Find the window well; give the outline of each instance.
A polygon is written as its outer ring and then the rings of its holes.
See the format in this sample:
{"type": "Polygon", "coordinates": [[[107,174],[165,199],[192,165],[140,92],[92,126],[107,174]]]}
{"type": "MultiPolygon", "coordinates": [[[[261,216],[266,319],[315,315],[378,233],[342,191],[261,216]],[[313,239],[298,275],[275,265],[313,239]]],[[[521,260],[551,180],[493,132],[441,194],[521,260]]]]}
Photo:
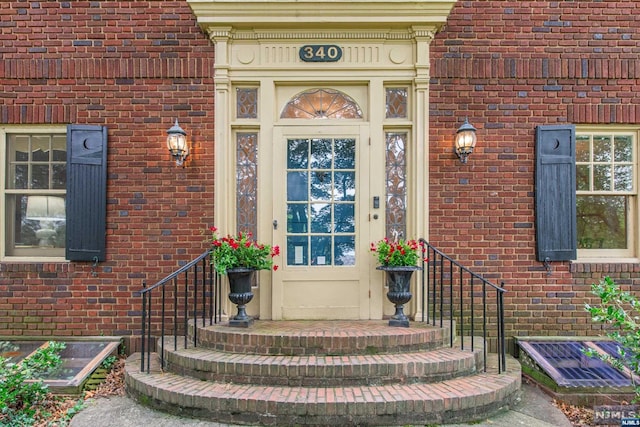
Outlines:
{"type": "Polygon", "coordinates": [[[628,387],[633,384],[629,373],[619,371],[601,360],[585,355],[584,351],[591,349],[617,357],[617,343],[610,341],[553,341],[549,340],[539,341],[517,340],[520,348],[522,363],[530,369],[541,371],[553,380],[558,386],[565,387],[628,387]]]}
{"type": "Polygon", "coordinates": [[[6,358],[13,363],[19,363],[38,349],[47,345],[49,341],[64,342],[66,346],[60,353],[62,364],[59,368],[42,379],[44,383],[48,385],[51,392],[59,394],[79,394],[88,383],[92,382],[91,378],[101,365],[104,360],[111,355],[117,355],[117,350],[120,343],[120,337],[104,337],[77,339],[61,338],[50,338],[43,340],[41,336],[36,339],[21,337],[0,337],[0,357],[6,358]]]}

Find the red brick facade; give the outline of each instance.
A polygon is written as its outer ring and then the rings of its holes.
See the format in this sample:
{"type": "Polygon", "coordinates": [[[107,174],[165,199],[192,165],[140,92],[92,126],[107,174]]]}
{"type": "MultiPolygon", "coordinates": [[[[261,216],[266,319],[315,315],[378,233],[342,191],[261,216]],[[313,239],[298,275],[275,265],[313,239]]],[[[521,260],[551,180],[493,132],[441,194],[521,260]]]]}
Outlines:
{"type": "Polygon", "coordinates": [[[535,256],[534,155],[535,126],[559,124],[640,124],[640,100],[637,95],[640,85],[640,29],[638,25],[640,3],[632,1],[613,2],[587,1],[460,1],[455,6],[446,26],[432,44],[432,62],[430,94],[431,133],[430,152],[430,239],[432,243],[506,287],[507,331],[509,335],[587,335],[597,333],[584,310],[585,299],[590,297],[590,284],[609,274],[623,284],[640,284],[638,264],[603,264],[553,263],[550,276],[535,256]],[[466,116],[478,129],[478,147],[466,166],[453,161],[452,135],[466,116]]]}
{"type": "Polygon", "coordinates": [[[115,2],[83,1],[29,2],[0,2],[0,83],[0,124],[57,124],[76,123],[108,126],[107,261],[92,269],[91,263],[0,263],[0,335],[131,335],[139,326],[140,298],[134,295],[145,279],[153,283],[171,272],[179,262],[189,261],[204,250],[202,230],[213,222],[213,80],[214,48],[197,25],[186,1],[128,1],[115,2]],[[175,167],[164,143],[167,131],[177,117],[188,134],[192,145],[192,155],[185,169],[175,167]]]}
{"type": "MultiPolygon", "coordinates": [[[[0,2],[0,124],[98,124],[108,126],[108,158],[107,261],[94,268],[89,263],[0,263],[0,335],[136,335],[140,301],[134,294],[145,279],[152,283],[170,273],[178,263],[192,259],[204,249],[202,229],[213,222],[214,160],[213,151],[214,49],[197,25],[186,1],[112,1],[0,2]],[[165,132],[177,117],[192,143],[192,154],[185,170],[173,166],[163,142],[165,132]]],[[[462,263],[506,287],[507,335],[584,335],[596,333],[583,308],[591,284],[607,273],[627,285],[638,285],[639,264],[601,264],[553,263],[550,276],[535,256],[534,167],[534,131],[538,124],[640,124],[640,1],[457,1],[446,26],[432,42],[430,101],[430,241],[462,263]],[[453,134],[466,116],[478,129],[478,147],[465,166],[459,163],[452,150],[453,134]]]]}

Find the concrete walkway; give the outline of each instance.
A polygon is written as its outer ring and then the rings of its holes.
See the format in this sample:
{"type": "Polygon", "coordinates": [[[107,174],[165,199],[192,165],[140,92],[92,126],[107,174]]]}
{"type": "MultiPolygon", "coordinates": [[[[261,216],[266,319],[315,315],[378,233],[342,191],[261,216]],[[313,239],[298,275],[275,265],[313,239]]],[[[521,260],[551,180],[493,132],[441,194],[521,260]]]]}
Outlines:
{"type": "MultiPolygon", "coordinates": [[[[171,415],[149,409],[136,403],[127,397],[112,397],[92,400],[87,402],[87,406],[71,420],[70,427],[180,427],[184,426],[195,427],[230,427],[230,425],[207,421],[197,420],[171,415]]],[[[482,422],[474,423],[473,426],[502,427],[524,426],[531,427],[572,427],[570,423],[561,411],[552,404],[552,399],[537,387],[523,380],[522,391],[522,396],[517,406],[511,410],[500,413],[482,422]]],[[[454,424],[449,427],[469,427],[471,424],[454,424]]]]}

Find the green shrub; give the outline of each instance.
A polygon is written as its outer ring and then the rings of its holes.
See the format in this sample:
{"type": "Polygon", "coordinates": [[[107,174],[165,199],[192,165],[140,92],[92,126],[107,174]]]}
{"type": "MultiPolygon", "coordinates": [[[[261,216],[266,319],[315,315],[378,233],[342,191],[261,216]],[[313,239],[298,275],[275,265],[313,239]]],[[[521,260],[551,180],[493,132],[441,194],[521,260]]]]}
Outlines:
{"type": "MultiPolygon", "coordinates": [[[[640,301],[630,293],[622,290],[610,277],[606,277],[597,284],[592,284],[592,293],[601,299],[601,304],[596,306],[585,304],[586,309],[590,314],[593,321],[607,325],[607,336],[617,342],[617,357],[612,355],[599,353],[588,349],[585,354],[599,359],[622,371],[626,368],[630,370],[636,375],[640,375],[640,301]]],[[[640,400],[640,385],[634,383],[636,397],[634,401],[640,400]]]]}
{"type": "Polygon", "coordinates": [[[65,348],[65,343],[49,342],[48,346],[39,349],[20,363],[13,363],[10,358],[0,357],[0,426],[31,426],[34,422],[34,416],[38,410],[37,405],[45,400],[47,395],[48,388],[38,377],[49,374],[60,366],[62,361],[58,353],[65,348]]]}

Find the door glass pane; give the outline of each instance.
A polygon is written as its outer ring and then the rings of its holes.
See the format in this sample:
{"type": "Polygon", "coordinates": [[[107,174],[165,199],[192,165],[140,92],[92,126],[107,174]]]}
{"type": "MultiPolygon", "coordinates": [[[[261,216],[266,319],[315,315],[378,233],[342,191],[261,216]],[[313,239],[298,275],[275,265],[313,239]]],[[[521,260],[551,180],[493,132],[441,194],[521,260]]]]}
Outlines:
{"type": "Polygon", "coordinates": [[[308,229],[308,211],[307,213],[308,206],[307,204],[295,203],[289,203],[287,207],[287,229],[289,233],[307,233],[308,229]]]}
{"type": "Polygon", "coordinates": [[[307,172],[288,172],[287,177],[287,201],[304,201],[308,200],[307,177],[307,172]]]}
{"type": "Polygon", "coordinates": [[[312,252],[311,259],[311,265],[331,265],[331,238],[326,235],[323,236],[311,236],[311,248],[312,252]]]}
{"type": "Polygon", "coordinates": [[[324,119],[328,118],[341,119],[357,119],[362,118],[362,111],[355,101],[345,94],[341,92],[331,89],[312,89],[298,94],[289,101],[281,113],[281,118],[305,119],[324,119]]]}
{"type": "Polygon", "coordinates": [[[287,236],[287,265],[308,265],[308,236],[287,236]]]}
{"type": "Polygon", "coordinates": [[[306,169],[308,162],[309,139],[290,139],[288,145],[288,168],[293,169],[306,169]]]}
{"type": "Polygon", "coordinates": [[[355,169],[355,140],[350,138],[348,139],[335,139],[335,151],[341,154],[334,159],[335,169],[355,169]]]}
{"type": "Polygon", "coordinates": [[[332,189],[331,171],[321,171],[315,172],[315,171],[311,173],[311,200],[316,201],[326,201],[330,200],[330,193],[332,189]]]}
{"type": "Polygon", "coordinates": [[[236,91],[237,100],[236,101],[236,114],[237,118],[249,118],[247,119],[257,118],[257,98],[258,96],[256,88],[238,88],[236,91]]]}
{"type": "Polygon", "coordinates": [[[335,265],[355,265],[355,236],[336,236],[334,240],[335,240],[335,257],[334,261],[335,265]]]}
{"type": "Polygon", "coordinates": [[[316,169],[326,169],[331,167],[331,156],[332,152],[331,141],[330,139],[313,139],[311,145],[311,168],[316,169]]]}
{"type": "Polygon", "coordinates": [[[401,87],[399,88],[386,88],[386,118],[407,118],[407,87],[401,87]]]}
{"type": "Polygon", "coordinates": [[[355,207],[356,185],[355,160],[355,138],[310,138],[308,139],[289,139],[287,149],[289,156],[287,163],[287,259],[288,265],[322,266],[329,265],[355,265],[355,207]]]}
{"type": "Polygon", "coordinates": [[[386,134],[386,236],[392,240],[397,240],[401,238],[405,238],[406,228],[406,204],[407,200],[406,187],[406,157],[405,159],[407,137],[407,133],[399,133],[391,132],[386,134]]]}
{"type": "Polygon", "coordinates": [[[320,204],[316,203],[311,205],[312,218],[311,219],[311,233],[329,233],[331,225],[331,204],[320,204]]]}
{"type": "Polygon", "coordinates": [[[335,204],[335,231],[339,233],[351,233],[355,231],[355,212],[353,204],[349,203],[350,204],[335,204]]]}
{"type": "Polygon", "coordinates": [[[334,196],[336,201],[353,201],[355,198],[355,172],[335,172],[335,177],[334,196]]]}
{"type": "Polygon", "coordinates": [[[258,133],[238,133],[236,136],[236,189],[237,231],[242,232],[249,233],[257,239],[257,210],[258,188],[257,176],[258,174],[258,133]]]}

